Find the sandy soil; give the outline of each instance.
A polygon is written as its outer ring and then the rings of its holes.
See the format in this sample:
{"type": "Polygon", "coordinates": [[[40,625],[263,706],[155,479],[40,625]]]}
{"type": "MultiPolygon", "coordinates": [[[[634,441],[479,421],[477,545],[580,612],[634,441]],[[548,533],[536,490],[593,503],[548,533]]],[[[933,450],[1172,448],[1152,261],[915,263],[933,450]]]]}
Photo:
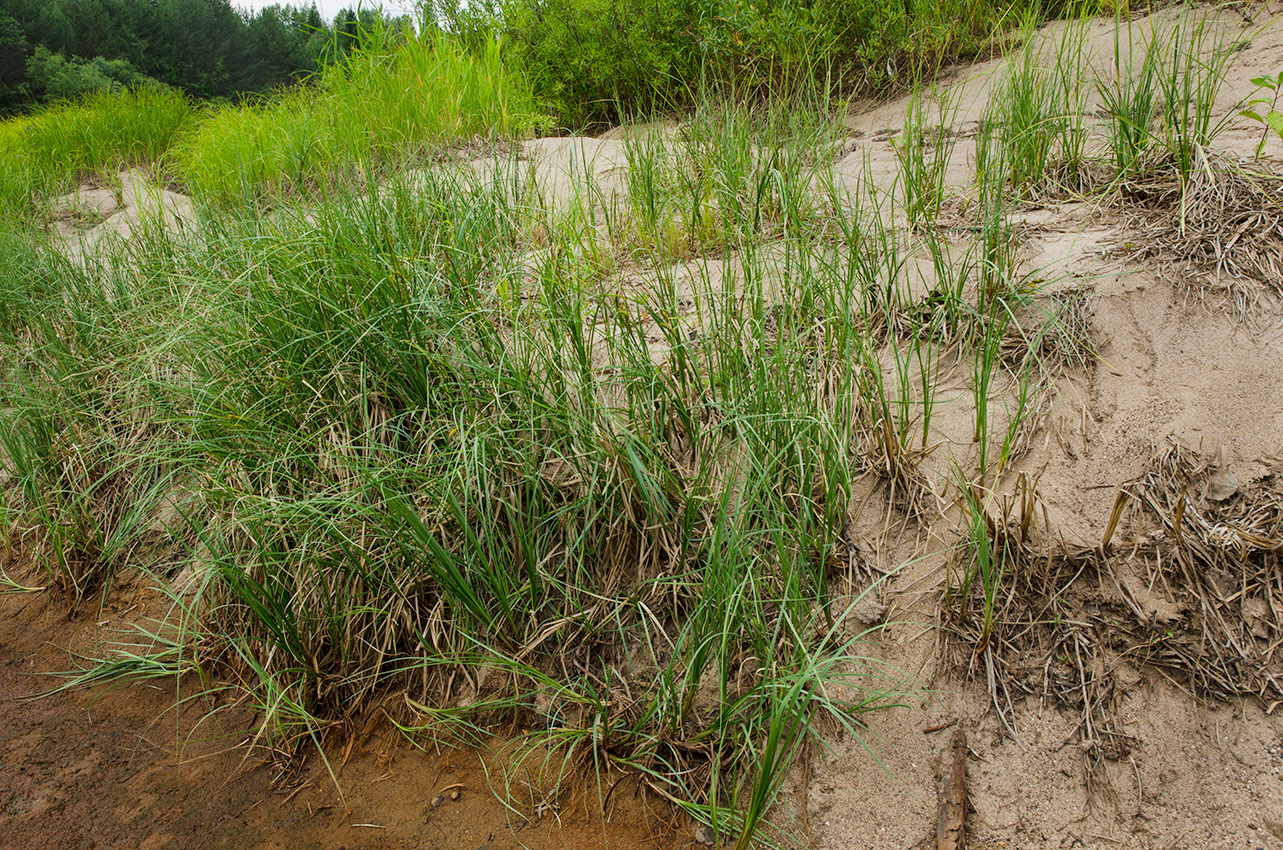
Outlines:
{"type": "Polygon", "coordinates": [[[197,699],[175,712],[173,685],[70,692],[32,702],[25,699],[59,684],[48,671],[76,669],[76,654],[120,637],[123,624],[139,621],[158,604],[157,594],[144,588],[119,587],[100,610],[87,610],[70,622],[60,601],[43,594],[0,595],[0,847],[134,850],[238,848],[347,848],[455,848],[477,850],[679,846],[682,841],[662,810],[642,804],[625,784],[611,799],[609,818],[603,819],[595,799],[568,799],[533,822],[501,806],[475,752],[452,750],[430,753],[411,748],[387,724],[372,723],[344,761],[342,752],[332,754],[334,778],[316,758],[290,769],[258,757],[246,758],[243,743],[248,717],[224,713],[207,720],[211,704],[197,699]]]}
{"type": "MultiPolygon", "coordinates": [[[[885,555],[887,569],[914,556],[922,559],[890,580],[887,593],[893,624],[879,654],[930,683],[909,707],[871,716],[867,748],[851,742],[838,745],[809,777],[809,810],[818,846],[885,848],[934,847],[935,789],[949,732],[924,734],[923,730],[956,721],[970,739],[971,847],[1052,848],[1283,848],[1283,710],[1254,699],[1205,702],[1153,670],[1113,658],[1122,694],[1115,715],[1133,744],[1126,756],[1089,769],[1081,712],[1055,707],[1053,699],[1017,699],[1009,730],[993,710],[983,670],[968,671],[942,662],[937,637],[936,591],[942,586],[946,549],[961,531],[944,517],[914,546],[885,555]]],[[[1283,468],[1283,353],[1277,300],[1267,294],[1252,329],[1217,296],[1202,298],[1193,282],[1162,274],[1153,263],[1121,261],[1116,246],[1135,237],[1109,209],[1077,203],[1054,203],[1027,212],[1031,231],[1022,246],[1022,266],[1055,280],[1055,288],[1086,288],[1097,358],[1090,368],[1057,381],[1055,407],[1031,441],[1036,447],[1015,469],[1037,477],[1046,538],[1081,546],[1100,545],[1119,488],[1141,476],[1170,441],[1196,449],[1245,483],[1263,481],[1283,468]]],[[[905,101],[880,105],[849,119],[856,141],[837,169],[860,180],[867,154],[875,178],[889,186],[896,166],[890,136],[903,118],[905,101]]],[[[968,139],[1003,62],[997,59],[955,73],[960,139],[949,174],[955,182],[965,181],[974,146],[968,139]]],[[[1251,91],[1248,79],[1283,62],[1283,28],[1267,14],[1254,24],[1264,27],[1234,64],[1218,102],[1223,115],[1251,91]]],[[[1233,157],[1250,157],[1260,136],[1259,126],[1232,117],[1218,144],[1233,157]]],[[[1112,48],[1112,26],[1100,23],[1089,38],[1098,65],[1112,48]]],[[[1175,599],[1151,587],[1154,614],[1179,607],[1175,599]]],[[[964,438],[947,448],[965,458],[964,438]]],[[[1052,25],[1042,34],[1054,40],[1063,25],[1052,25]]],[[[1270,634],[1279,635],[1280,620],[1271,614],[1270,634]]],[[[1238,13],[1226,12],[1232,26],[1244,25],[1238,13]]],[[[1133,541],[1150,529],[1130,528],[1133,541]]]]}
{"type": "Polygon", "coordinates": [[[134,168],[122,172],[108,185],[84,185],[72,193],[51,200],[52,213],[49,224],[53,236],[72,259],[82,259],[104,240],[128,240],[150,225],[176,234],[196,220],[192,203],[187,197],[156,184],[143,169],[134,168]]]}

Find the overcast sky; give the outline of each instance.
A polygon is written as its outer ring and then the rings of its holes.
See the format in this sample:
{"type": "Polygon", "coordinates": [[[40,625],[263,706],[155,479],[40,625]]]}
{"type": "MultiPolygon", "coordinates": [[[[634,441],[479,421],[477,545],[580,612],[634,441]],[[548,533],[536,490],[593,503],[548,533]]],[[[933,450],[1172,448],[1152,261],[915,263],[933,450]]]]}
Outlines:
{"type": "MultiPolygon", "coordinates": [[[[325,19],[330,20],[340,11],[345,8],[356,8],[359,0],[315,0],[315,4],[325,19]]],[[[232,0],[233,6],[256,10],[279,3],[305,7],[310,4],[310,0],[232,0]]],[[[387,12],[398,13],[412,11],[415,4],[410,0],[383,0],[382,5],[387,12]]],[[[381,3],[364,0],[363,7],[377,8],[381,3]]]]}

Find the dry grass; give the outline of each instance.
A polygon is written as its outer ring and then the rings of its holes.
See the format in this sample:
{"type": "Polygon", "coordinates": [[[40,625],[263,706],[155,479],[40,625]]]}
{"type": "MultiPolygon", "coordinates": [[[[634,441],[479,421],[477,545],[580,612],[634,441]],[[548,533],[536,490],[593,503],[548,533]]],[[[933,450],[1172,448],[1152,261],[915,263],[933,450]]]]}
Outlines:
{"type": "MultiPolygon", "coordinates": [[[[1277,556],[1283,548],[1283,485],[1272,476],[1241,487],[1230,471],[1215,467],[1207,457],[1174,443],[1156,459],[1150,472],[1125,490],[1159,526],[1148,535],[1147,579],[1151,586],[1161,587],[1180,604],[1182,615],[1177,634],[1164,635],[1144,660],[1169,670],[1198,695],[1223,699],[1243,695],[1257,696],[1268,703],[1283,699],[1283,659],[1277,652],[1283,635],[1283,573],[1277,556]]],[[[1122,596],[1140,621],[1145,612],[1125,590],[1122,596]]]]}
{"type": "MultiPolygon", "coordinates": [[[[1134,743],[1118,719],[1119,698],[1138,682],[1141,669],[1152,669],[1196,697],[1216,700],[1255,696],[1268,708],[1283,700],[1283,628],[1283,574],[1277,555],[1283,548],[1283,486],[1271,476],[1244,487],[1195,451],[1173,444],[1156,457],[1149,472],[1120,490],[1102,546],[1085,548],[1039,537],[1037,481],[1022,476],[1013,495],[985,514],[986,534],[999,581],[988,597],[982,582],[950,584],[966,591],[946,596],[945,663],[987,683],[995,709],[1011,736],[1020,740],[1013,719],[1015,701],[1027,697],[1080,715],[1077,739],[1090,768],[1107,759],[1125,758],[1134,743]],[[1130,541],[1120,540],[1119,528],[1129,529],[1130,541]]],[[[952,570],[962,577],[974,568],[977,546],[959,548],[952,570]]]]}
{"type": "Polygon", "coordinates": [[[1128,260],[1155,259],[1161,275],[1181,285],[1201,291],[1224,293],[1241,316],[1248,316],[1259,299],[1261,287],[1276,295],[1283,295],[1283,186],[1280,175],[1267,165],[1242,166],[1222,155],[1200,150],[1198,165],[1184,181],[1173,167],[1153,167],[1122,184],[1119,196],[1126,225],[1122,252],[1128,260]]]}

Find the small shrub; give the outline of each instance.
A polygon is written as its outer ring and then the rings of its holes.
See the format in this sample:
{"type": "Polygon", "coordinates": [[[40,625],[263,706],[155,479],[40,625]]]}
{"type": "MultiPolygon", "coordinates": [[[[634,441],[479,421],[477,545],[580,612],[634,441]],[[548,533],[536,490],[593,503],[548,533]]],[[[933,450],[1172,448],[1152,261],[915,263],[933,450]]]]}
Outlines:
{"type": "Polygon", "coordinates": [[[510,64],[529,76],[533,86],[566,127],[575,128],[607,123],[619,123],[640,114],[687,105],[691,100],[690,88],[699,79],[702,60],[701,17],[709,11],[705,0],[662,0],[637,4],[618,0],[517,0],[504,7],[510,64]]]}
{"type": "Polygon", "coordinates": [[[26,66],[33,88],[50,101],[71,99],[90,91],[123,91],[156,82],[144,75],[125,59],[109,59],[99,56],[89,60],[65,57],[60,53],[53,53],[43,46],[38,46],[26,66]]]}
{"type": "MultiPolygon", "coordinates": [[[[788,0],[766,4],[749,0],[655,0],[637,4],[624,0],[507,0],[489,21],[505,33],[511,66],[531,76],[532,87],[565,128],[584,128],[692,106],[702,92],[715,88],[780,97],[824,91],[846,96],[910,83],[924,72],[980,48],[1002,17],[1002,9],[984,0],[909,1],[887,4],[864,0],[833,0],[823,3],[788,0]]],[[[475,41],[482,28],[475,15],[457,17],[456,27],[475,41]]]]}
{"type": "Polygon", "coordinates": [[[1260,89],[1267,89],[1272,93],[1269,97],[1255,98],[1248,101],[1246,108],[1240,111],[1240,115],[1251,119],[1263,125],[1262,135],[1256,149],[1256,158],[1261,157],[1271,129],[1279,139],[1283,139],[1283,113],[1277,109],[1278,98],[1283,87],[1283,72],[1275,76],[1265,75],[1254,78],[1250,81],[1260,89]],[[1268,108],[1262,109],[1262,104],[1268,108]]]}

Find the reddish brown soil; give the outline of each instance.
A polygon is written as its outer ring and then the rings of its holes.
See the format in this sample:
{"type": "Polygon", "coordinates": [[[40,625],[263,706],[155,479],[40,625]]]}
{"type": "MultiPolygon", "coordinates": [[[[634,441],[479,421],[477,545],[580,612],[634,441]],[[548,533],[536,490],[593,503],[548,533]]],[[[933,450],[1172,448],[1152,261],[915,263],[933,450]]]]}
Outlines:
{"type": "Polygon", "coordinates": [[[372,734],[336,771],[342,796],[317,758],[283,778],[278,768],[236,746],[245,733],[226,718],[192,728],[210,706],[194,702],[175,712],[172,681],[157,689],[140,685],[65,693],[34,701],[23,699],[58,684],[45,673],[75,668],[73,653],[98,643],[146,603],[146,591],[129,591],[97,611],[94,605],[70,621],[61,602],[43,593],[0,596],[0,848],[185,848],[456,848],[466,850],[513,848],[652,848],[687,844],[689,829],[674,830],[630,791],[613,795],[609,819],[603,820],[598,806],[580,801],[532,823],[503,807],[490,790],[477,753],[460,751],[426,754],[406,745],[399,735],[372,734]],[[443,789],[458,785],[459,799],[430,805],[443,789]]]}

